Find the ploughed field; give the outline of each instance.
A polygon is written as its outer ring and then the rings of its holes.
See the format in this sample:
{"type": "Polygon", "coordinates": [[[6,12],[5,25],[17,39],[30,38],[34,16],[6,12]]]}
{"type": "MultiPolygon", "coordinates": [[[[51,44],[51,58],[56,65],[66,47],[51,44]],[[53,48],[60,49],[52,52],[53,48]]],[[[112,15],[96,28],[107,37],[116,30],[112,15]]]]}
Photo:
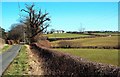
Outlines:
{"type": "Polygon", "coordinates": [[[71,40],[60,40],[51,42],[52,47],[63,47],[68,45],[70,47],[75,47],[88,46],[106,46],[113,47],[117,47],[120,42],[119,40],[118,42],[118,36],[109,36],[105,37],[101,37],[89,38],[83,38],[71,40]]]}
{"type": "Polygon", "coordinates": [[[54,50],[58,50],[56,51],[68,53],[72,55],[81,57],[86,59],[90,61],[102,63],[116,65],[118,65],[118,52],[120,52],[116,49],[66,49],[60,48],[62,49],[52,49],[54,50]]]}

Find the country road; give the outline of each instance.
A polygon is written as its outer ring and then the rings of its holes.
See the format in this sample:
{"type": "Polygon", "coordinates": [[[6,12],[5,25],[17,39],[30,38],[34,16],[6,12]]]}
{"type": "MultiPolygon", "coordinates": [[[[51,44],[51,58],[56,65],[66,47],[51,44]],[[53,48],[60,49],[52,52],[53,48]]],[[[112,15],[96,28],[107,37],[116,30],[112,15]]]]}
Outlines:
{"type": "Polygon", "coordinates": [[[17,55],[21,48],[21,45],[13,45],[10,49],[5,52],[1,54],[0,55],[0,77],[2,74],[9,65],[14,59],[17,55]]]}

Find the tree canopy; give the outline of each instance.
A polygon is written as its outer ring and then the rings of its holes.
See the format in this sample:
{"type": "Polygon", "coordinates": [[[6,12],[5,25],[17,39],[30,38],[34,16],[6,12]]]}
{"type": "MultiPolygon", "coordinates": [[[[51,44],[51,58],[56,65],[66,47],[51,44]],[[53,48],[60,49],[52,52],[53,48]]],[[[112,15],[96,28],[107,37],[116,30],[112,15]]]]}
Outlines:
{"type": "Polygon", "coordinates": [[[27,5],[26,3],[26,9],[21,9],[22,12],[27,13],[26,16],[25,16],[19,21],[22,23],[26,25],[25,28],[27,36],[27,38],[28,38],[30,43],[34,41],[34,37],[39,34],[42,33],[43,33],[43,31],[47,29],[49,26],[50,17],[48,17],[48,14],[50,14],[45,11],[45,13],[42,12],[41,9],[38,11],[34,8],[35,5],[34,4],[30,5],[27,5]]]}

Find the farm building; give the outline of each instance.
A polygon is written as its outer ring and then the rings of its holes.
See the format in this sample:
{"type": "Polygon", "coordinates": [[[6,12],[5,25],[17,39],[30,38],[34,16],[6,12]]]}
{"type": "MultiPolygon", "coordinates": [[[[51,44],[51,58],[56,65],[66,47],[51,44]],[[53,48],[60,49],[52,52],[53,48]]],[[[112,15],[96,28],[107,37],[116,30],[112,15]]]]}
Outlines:
{"type": "Polygon", "coordinates": [[[55,30],[54,33],[64,33],[66,31],[62,30],[55,30]]]}

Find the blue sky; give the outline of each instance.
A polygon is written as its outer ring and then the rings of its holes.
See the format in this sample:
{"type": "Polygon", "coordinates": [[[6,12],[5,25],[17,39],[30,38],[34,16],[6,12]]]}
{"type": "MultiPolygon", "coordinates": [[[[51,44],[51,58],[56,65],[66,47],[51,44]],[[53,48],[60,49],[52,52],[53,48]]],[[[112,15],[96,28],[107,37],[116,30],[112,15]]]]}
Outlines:
{"type": "MultiPolygon", "coordinates": [[[[51,18],[51,26],[47,29],[51,30],[50,29],[62,30],[69,31],[80,31],[78,30],[82,27],[81,26],[87,31],[87,30],[91,31],[90,30],[94,31],[98,30],[100,31],[110,30],[114,31],[118,30],[118,3],[116,2],[39,2],[35,3],[34,1],[34,5],[35,4],[37,9],[40,10],[37,8],[41,8],[44,13],[45,9],[48,13],[49,11],[49,15],[51,18]]],[[[1,25],[3,29],[9,30],[11,25],[15,23],[18,23],[19,15],[18,3],[16,2],[2,2],[2,21],[0,18],[0,20],[3,23],[0,23],[0,27],[1,25]]],[[[20,9],[25,8],[24,4],[28,2],[20,2],[20,9]]],[[[28,4],[30,4],[29,2],[28,4]]]]}

